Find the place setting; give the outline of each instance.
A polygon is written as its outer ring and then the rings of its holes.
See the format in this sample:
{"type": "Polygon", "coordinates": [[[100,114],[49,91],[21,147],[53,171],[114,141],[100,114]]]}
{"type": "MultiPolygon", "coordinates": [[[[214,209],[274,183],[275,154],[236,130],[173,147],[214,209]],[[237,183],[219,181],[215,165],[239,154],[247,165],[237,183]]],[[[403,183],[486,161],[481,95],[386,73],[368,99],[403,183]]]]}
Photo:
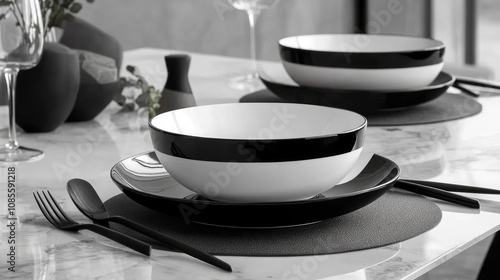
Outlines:
{"type": "Polygon", "coordinates": [[[433,123],[458,119],[475,115],[481,112],[483,106],[474,99],[479,96],[477,92],[466,88],[471,85],[492,89],[499,88],[494,82],[455,76],[443,71],[445,47],[442,42],[428,38],[393,35],[363,34],[315,34],[287,37],[278,41],[282,67],[269,69],[263,67],[260,72],[260,78],[266,89],[243,96],[239,102],[289,102],[327,106],[355,111],[366,116],[370,126],[385,126],[433,123]],[[458,89],[463,94],[447,94],[451,87],[458,89]]]}
{"type": "Polygon", "coordinates": [[[182,252],[227,271],[232,271],[231,265],[213,255],[232,256],[301,256],[347,252],[391,245],[419,235],[435,227],[442,218],[441,208],[423,195],[472,209],[479,209],[479,203],[475,200],[448,191],[466,191],[475,187],[459,186],[421,181],[401,180],[399,166],[388,158],[363,151],[367,119],[356,112],[316,105],[287,103],[230,103],[190,107],[166,112],[149,119],[150,132],[154,150],[131,156],[119,161],[110,169],[110,177],[122,193],[103,202],[92,185],[83,179],[74,178],[67,182],[68,194],[79,210],[94,222],[81,224],[71,219],[48,191],[34,193],[35,200],[46,218],[57,228],[73,231],[87,229],[107,237],[149,257],[152,249],[182,252]],[[328,245],[314,247],[316,240],[329,240],[328,245]],[[246,118],[250,112],[257,112],[252,119],[246,118]]]}

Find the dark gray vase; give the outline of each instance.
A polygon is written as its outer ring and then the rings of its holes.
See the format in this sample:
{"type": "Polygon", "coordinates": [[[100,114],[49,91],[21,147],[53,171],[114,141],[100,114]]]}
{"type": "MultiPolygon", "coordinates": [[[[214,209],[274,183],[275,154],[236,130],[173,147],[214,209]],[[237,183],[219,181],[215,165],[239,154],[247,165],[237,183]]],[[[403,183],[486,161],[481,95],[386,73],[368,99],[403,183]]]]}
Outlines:
{"type": "Polygon", "coordinates": [[[16,122],[25,132],[49,132],[54,130],[67,119],[75,103],[78,91],[80,80],[80,72],[79,61],[77,53],[69,48],[58,43],[45,43],[41,59],[37,66],[31,69],[20,71],[18,78],[16,90],[16,122]]]}
{"type": "Polygon", "coordinates": [[[168,55],[164,57],[168,74],[167,80],[162,93],[159,103],[160,107],[156,111],[157,114],[183,108],[196,106],[196,103],[190,85],[188,77],[190,62],[190,56],[185,54],[175,54],[171,55],[168,55]]]}
{"type": "MultiPolygon", "coordinates": [[[[120,69],[123,55],[122,47],[116,38],[90,23],[77,17],[65,21],[63,27],[63,34],[60,40],[60,43],[75,50],[82,50],[105,56],[114,60],[118,73],[120,69]]],[[[119,80],[103,84],[98,83],[95,79],[85,72],[85,70],[81,70],[80,82],[80,86],[77,98],[73,110],[66,121],[71,122],[75,122],[88,121],[94,119],[113,100],[114,96],[121,93],[122,85],[119,80]]]]}

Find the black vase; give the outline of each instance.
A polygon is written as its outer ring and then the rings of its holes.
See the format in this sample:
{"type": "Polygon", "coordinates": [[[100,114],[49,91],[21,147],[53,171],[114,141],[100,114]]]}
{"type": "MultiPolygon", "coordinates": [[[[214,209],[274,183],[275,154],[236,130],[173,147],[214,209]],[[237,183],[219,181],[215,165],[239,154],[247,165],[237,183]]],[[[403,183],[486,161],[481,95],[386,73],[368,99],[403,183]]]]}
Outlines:
{"type": "Polygon", "coordinates": [[[45,43],[41,59],[37,66],[31,69],[20,71],[19,74],[16,89],[16,122],[25,132],[49,132],[54,130],[67,119],[75,103],[78,91],[80,80],[80,74],[79,61],[77,53],[69,48],[58,43],[45,43]]]}
{"type": "Polygon", "coordinates": [[[159,102],[160,107],[156,110],[156,114],[158,114],[169,111],[188,107],[197,106],[189,83],[188,74],[190,63],[190,56],[183,54],[177,54],[175,55],[170,55],[164,56],[168,74],[167,80],[160,99],[159,102]]]}
{"type": "Polygon", "coordinates": [[[32,69],[20,71],[17,83],[16,91],[16,123],[27,132],[49,132],[54,130],[66,120],[74,106],[80,82],[80,69],[77,53],[69,48],[58,43],[45,43],[43,49],[43,53],[39,63],[32,69]]]}
{"type": "MultiPolygon", "coordinates": [[[[113,59],[119,74],[122,61],[123,53],[122,47],[117,39],[99,28],[88,22],[77,17],[72,18],[64,21],[63,28],[63,33],[59,43],[76,50],[81,50],[101,55],[113,59]]],[[[88,121],[93,119],[107,107],[112,101],[115,95],[120,94],[123,86],[119,80],[107,83],[101,84],[88,74],[85,70],[80,70],[80,86],[77,98],[73,109],[67,120],[69,122],[75,122],[88,121]]]]}

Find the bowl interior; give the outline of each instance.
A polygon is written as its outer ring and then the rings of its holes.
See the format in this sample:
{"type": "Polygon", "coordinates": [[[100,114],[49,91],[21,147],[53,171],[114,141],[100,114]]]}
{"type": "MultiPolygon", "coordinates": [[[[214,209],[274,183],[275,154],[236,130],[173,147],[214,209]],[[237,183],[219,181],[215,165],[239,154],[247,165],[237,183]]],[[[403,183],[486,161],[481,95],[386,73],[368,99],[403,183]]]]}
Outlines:
{"type": "Polygon", "coordinates": [[[328,52],[337,52],[344,53],[348,52],[365,53],[403,52],[430,50],[444,47],[443,43],[439,41],[427,38],[391,35],[341,34],[316,34],[314,35],[308,35],[296,36],[284,38],[279,41],[279,45],[285,47],[304,50],[328,52]]]}
{"type": "Polygon", "coordinates": [[[151,121],[151,126],[155,128],[166,132],[199,137],[225,139],[288,139],[308,137],[316,137],[353,131],[361,128],[366,125],[366,120],[363,116],[350,111],[320,106],[298,104],[276,103],[231,103],[227,104],[208,105],[181,109],[164,113],[154,117],[151,121]]]}

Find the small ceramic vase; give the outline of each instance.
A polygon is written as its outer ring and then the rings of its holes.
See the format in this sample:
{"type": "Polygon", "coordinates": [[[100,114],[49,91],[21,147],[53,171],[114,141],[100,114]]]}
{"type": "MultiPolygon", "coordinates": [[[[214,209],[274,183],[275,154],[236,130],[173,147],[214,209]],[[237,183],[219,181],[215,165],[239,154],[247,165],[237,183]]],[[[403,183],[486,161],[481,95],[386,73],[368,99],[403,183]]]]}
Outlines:
{"type": "Polygon", "coordinates": [[[189,83],[188,74],[190,63],[190,56],[183,54],[177,54],[175,55],[169,55],[165,56],[165,61],[167,69],[168,75],[159,103],[160,107],[156,110],[156,114],[158,114],[169,111],[188,107],[197,106],[189,83]]]}
{"type": "Polygon", "coordinates": [[[38,65],[31,69],[20,71],[16,88],[16,123],[26,132],[50,132],[54,130],[67,119],[75,104],[76,99],[80,82],[80,71],[78,55],[75,51],[59,43],[46,43],[44,45],[43,54],[38,65]]]}

